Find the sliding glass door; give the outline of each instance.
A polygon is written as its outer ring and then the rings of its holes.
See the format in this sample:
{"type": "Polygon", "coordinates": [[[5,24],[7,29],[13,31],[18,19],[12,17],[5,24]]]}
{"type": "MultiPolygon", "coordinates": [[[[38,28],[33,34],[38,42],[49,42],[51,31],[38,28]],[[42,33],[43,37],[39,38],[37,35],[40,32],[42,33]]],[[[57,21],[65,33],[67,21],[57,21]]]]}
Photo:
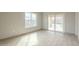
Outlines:
{"type": "Polygon", "coordinates": [[[54,15],[49,15],[48,18],[48,30],[56,31],[63,32],[65,30],[63,29],[64,27],[63,28],[64,22],[63,24],[64,20],[64,15],[62,14],[56,14],[54,15]]]}

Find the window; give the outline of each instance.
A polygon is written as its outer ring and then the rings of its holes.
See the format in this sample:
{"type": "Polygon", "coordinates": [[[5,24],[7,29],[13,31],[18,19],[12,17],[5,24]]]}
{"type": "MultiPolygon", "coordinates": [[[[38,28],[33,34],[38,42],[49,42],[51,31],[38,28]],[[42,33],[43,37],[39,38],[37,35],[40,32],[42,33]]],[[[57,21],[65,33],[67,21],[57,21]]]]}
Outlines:
{"type": "Polygon", "coordinates": [[[37,26],[37,15],[35,13],[27,12],[25,14],[25,28],[29,28],[37,26]]]}

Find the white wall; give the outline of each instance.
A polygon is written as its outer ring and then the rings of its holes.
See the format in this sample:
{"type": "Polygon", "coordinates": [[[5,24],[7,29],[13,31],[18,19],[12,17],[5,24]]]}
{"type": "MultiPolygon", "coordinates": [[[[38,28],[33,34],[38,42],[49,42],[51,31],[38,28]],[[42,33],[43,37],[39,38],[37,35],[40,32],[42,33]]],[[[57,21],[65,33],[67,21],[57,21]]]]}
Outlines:
{"type": "MultiPolygon", "coordinates": [[[[62,15],[63,13],[65,17],[64,18],[65,22],[64,20],[65,26],[64,24],[65,30],[65,32],[70,33],[75,33],[75,13],[71,12],[65,13],[62,12],[62,15]]],[[[48,17],[46,17],[50,14],[57,14],[54,12],[55,13],[46,12],[44,13],[43,14],[43,24],[42,28],[45,29],[49,28],[48,27],[48,17]]],[[[59,13],[61,12],[56,12],[59,13]]]]}
{"type": "Polygon", "coordinates": [[[70,33],[76,34],[75,33],[75,13],[73,12],[67,12],[69,13],[65,13],[65,32],[70,33]]]}
{"type": "Polygon", "coordinates": [[[76,21],[75,25],[76,23],[75,29],[75,33],[78,37],[79,39],[79,12],[76,12],[75,15],[76,21]]]}
{"type": "Polygon", "coordinates": [[[24,22],[25,24],[24,20],[25,16],[24,12],[1,12],[0,15],[0,39],[7,38],[8,37],[15,36],[20,34],[29,32],[37,30],[41,28],[41,13],[37,13],[38,17],[37,18],[37,22],[38,26],[33,28],[27,29],[23,26],[25,25],[24,22]]]}
{"type": "Polygon", "coordinates": [[[79,38],[79,11],[78,13],[78,40],[79,38]]]}
{"type": "Polygon", "coordinates": [[[75,16],[75,35],[79,36],[78,35],[78,13],[76,11],[75,16]]]}

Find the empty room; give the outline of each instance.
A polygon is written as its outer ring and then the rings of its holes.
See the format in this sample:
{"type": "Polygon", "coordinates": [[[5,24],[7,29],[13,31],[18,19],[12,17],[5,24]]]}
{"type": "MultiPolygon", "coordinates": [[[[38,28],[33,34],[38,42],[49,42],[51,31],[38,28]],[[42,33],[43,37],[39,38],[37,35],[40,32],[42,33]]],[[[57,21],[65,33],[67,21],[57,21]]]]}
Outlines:
{"type": "Polygon", "coordinates": [[[77,12],[0,12],[0,46],[79,46],[79,38],[78,40],[79,34],[79,27],[78,29],[79,21],[79,13],[77,12]]]}

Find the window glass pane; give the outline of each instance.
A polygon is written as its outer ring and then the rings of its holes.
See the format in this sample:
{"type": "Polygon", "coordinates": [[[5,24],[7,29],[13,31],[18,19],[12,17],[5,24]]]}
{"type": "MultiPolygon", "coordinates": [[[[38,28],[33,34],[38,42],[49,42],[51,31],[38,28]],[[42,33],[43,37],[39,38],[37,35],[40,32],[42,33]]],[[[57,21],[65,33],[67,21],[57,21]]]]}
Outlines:
{"type": "Polygon", "coordinates": [[[63,23],[63,15],[56,15],[56,23],[61,24],[59,23],[63,23]]]}
{"type": "Polygon", "coordinates": [[[54,30],[54,24],[51,24],[49,28],[49,30],[54,30]]]}
{"type": "Polygon", "coordinates": [[[31,20],[31,18],[25,18],[25,20],[31,20]]]}
{"type": "Polygon", "coordinates": [[[31,13],[27,12],[25,14],[25,18],[31,18],[31,13]]]}
{"type": "Polygon", "coordinates": [[[36,22],[37,16],[37,15],[33,13],[32,16],[32,25],[35,26],[37,25],[37,20],[36,22]]]}
{"type": "Polygon", "coordinates": [[[48,25],[49,23],[48,28],[50,30],[54,30],[54,22],[55,18],[52,14],[52,16],[49,16],[48,19],[48,25]]]}
{"type": "Polygon", "coordinates": [[[56,24],[56,31],[58,31],[62,32],[63,30],[63,25],[61,24],[56,24]]]}
{"type": "Polygon", "coordinates": [[[36,20],[36,14],[33,13],[32,16],[32,20],[36,20]]]}
{"type": "Polygon", "coordinates": [[[29,21],[25,21],[25,25],[27,26],[24,27],[30,27],[30,22],[29,21]]]}
{"type": "Polygon", "coordinates": [[[50,16],[49,19],[51,23],[54,23],[55,17],[54,16],[50,16]]]}

